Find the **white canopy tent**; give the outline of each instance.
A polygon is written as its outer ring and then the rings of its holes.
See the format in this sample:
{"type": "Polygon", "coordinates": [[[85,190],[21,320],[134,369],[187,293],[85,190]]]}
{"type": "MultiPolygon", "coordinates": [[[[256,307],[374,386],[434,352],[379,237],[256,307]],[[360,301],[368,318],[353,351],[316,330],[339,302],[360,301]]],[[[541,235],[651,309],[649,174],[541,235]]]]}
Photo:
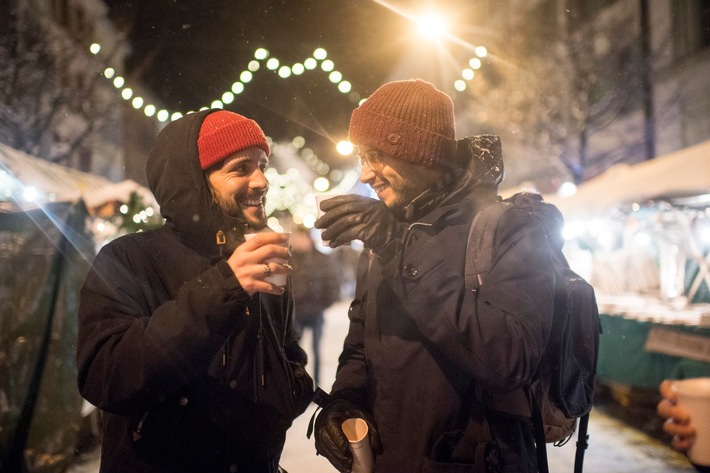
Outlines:
{"type": "Polygon", "coordinates": [[[602,174],[580,185],[574,195],[568,197],[544,196],[546,200],[558,206],[567,221],[597,217],[602,215],[620,205],[666,197],[698,196],[710,193],[710,140],[648,161],[632,165],[622,164],[614,166],[602,174]]]}
{"type": "Polygon", "coordinates": [[[6,145],[0,143],[0,212],[13,212],[29,210],[49,202],[71,202],[83,199],[89,209],[96,208],[113,201],[127,202],[132,192],[138,193],[146,204],[157,208],[153,195],[148,189],[131,180],[114,183],[102,177],[62,166],[27,154],[6,145]]]}
{"type": "MultiPolygon", "coordinates": [[[[593,234],[599,237],[598,243],[616,231],[614,239],[605,240],[621,242],[622,247],[604,249],[604,244],[598,246],[594,259],[592,274],[600,274],[597,285],[607,289],[610,294],[622,289],[630,290],[633,285],[650,288],[655,277],[647,270],[633,270],[633,264],[641,265],[643,252],[636,243],[639,234],[644,233],[654,240],[657,252],[652,259],[657,260],[661,295],[664,299],[691,302],[704,282],[710,289],[710,255],[704,229],[707,225],[706,209],[710,207],[710,140],[648,161],[632,165],[620,164],[579,186],[576,193],[570,197],[545,196],[545,200],[559,206],[572,233],[580,232],[590,239],[593,234]],[[688,260],[698,267],[690,282],[686,281],[686,267],[688,260]],[[636,213],[630,204],[639,204],[635,209],[646,209],[636,213]]],[[[646,258],[646,268],[651,259],[646,258]]]]}

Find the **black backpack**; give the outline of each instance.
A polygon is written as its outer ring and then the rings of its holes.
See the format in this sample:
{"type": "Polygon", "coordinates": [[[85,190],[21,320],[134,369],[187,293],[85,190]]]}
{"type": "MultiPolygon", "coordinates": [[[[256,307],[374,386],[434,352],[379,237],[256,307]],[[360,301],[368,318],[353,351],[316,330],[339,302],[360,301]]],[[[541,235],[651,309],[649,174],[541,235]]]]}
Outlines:
{"type": "Polygon", "coordinates": [[[509,403],[500,402],[493,409],[517,415],[531,414],[537,447],[538,465],[541,472],[548,472],[545,442],[551,442],[558,446],[567,442],[574,432],[577,419],[580,419],[574,472],[582,472],[584,451],[587,446],[587,426],[593,400],[601,326],[594,291],[591,285],[571,270],[561,250],[563,242],[562,235],[563,217],[554,205],[544,202],[540,194],[521,192],[507,199],[503,199],[482,209],[475,217],[469,233],[465,266],[465,286],[476,294],[479,287],[486,284],[487,275],[497,262],[494,243],[498,222],[505,213],[515,209],[527,212],[539,219],[545,228],[556,276],[554,310],[552,328],[536,375],[529,386],[525,387],[522,394],[513,392],[509,403]]]}

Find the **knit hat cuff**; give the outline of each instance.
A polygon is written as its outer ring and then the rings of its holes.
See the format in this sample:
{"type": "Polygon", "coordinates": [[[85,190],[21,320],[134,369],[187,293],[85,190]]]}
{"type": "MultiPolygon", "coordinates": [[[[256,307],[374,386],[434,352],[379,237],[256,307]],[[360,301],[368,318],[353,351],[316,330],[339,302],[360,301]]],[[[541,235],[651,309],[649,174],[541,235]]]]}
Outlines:
{"type": "Polygon", "coordinates": [[[367,110],[360,107],[352,112],[349,134],[349,138],[351,142],[374,148],[394,157],[411,163],[435,168],[449,162],[456,149],[456,139],[414,126],[411,122],[367,110]]]}

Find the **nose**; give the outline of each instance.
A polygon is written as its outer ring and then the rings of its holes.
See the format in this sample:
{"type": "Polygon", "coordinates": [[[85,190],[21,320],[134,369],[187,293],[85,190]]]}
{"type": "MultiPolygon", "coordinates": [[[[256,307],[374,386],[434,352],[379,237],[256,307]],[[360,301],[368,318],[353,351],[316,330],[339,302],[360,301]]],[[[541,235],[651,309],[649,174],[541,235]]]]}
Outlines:
{"type": "Polygon", "coordinates": [[[361,168],[359,180],[364,184],[367,184],[375,179],[376,175],[370,166],[366,163],[364,163],[361,168]]]}
{"type": "Polygon", "coordinates": [[[257,168],[252,174],[249,183],[250,188],[256,190],[266,192],[264,191],[268,190],[269,185],[268,181],[264,173],[261,169],[257,168]]]}

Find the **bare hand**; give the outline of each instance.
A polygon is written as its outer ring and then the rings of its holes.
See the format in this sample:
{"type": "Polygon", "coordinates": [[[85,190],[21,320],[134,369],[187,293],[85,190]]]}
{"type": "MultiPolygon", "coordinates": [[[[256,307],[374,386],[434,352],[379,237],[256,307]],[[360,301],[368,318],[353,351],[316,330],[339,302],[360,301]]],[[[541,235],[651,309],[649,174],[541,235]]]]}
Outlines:
{"type": "Polygon", "coordinates": [[[259,292],[280,295],[284,293],[285,289],[264,280],[267,276],[278,274],[290,274],[292,270],[290,266],[286,263],[267,262],[267,260],[276,259],[288,262],[290,257],[289,251],[286,246],[289,236],[274,232],[266,232],[257,234],[252,238],[237,247],[227,261],[243,289],[250,295],[259,292]]]}
{"type": "Polygon", "coordinates": [[[667,433],[673,436],[671,446],[677,450],[682,451],[687,451],[695,440],[696,430],[690,419],[690,414],[684,407],[677,404],[677,394],[675,390],[673,381],[669,380],[664,380],[660,386],[660,392],[663,398],[657,406],[657,411],[660,416],[667,419],[663,425],[663,430],[667,433]]]}

